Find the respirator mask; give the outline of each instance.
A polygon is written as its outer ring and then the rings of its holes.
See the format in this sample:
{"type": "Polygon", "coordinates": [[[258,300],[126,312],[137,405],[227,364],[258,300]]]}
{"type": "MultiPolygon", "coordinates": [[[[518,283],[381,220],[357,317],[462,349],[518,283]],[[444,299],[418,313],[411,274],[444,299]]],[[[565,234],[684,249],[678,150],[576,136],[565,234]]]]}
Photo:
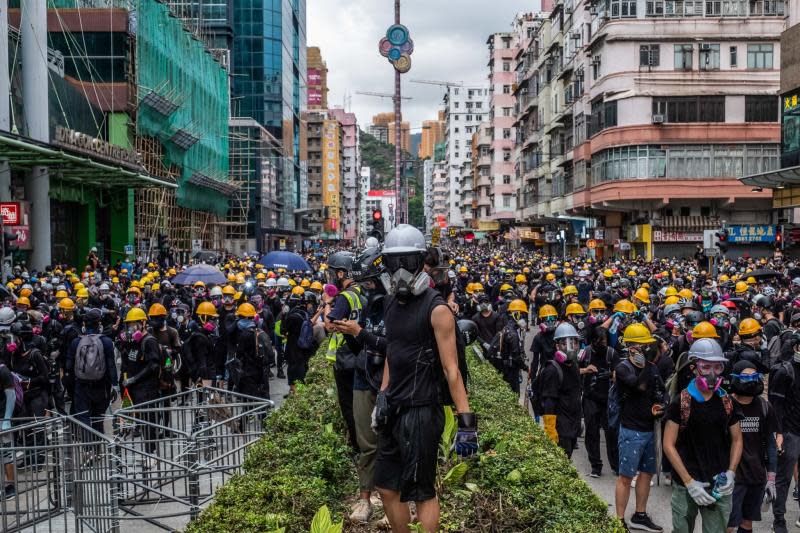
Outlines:
{"type": "Polygon", "coordinates": [[[407,298],[421,294],[430,286],[430,277],[423,269],[423,253],[416,252],[406,255],[384,255],[384,264],[389,274],[382,275],[381,279],[388,293],[401,298],[407,298]],[[388,276],[388,287],[386,278],[388,276]]]}

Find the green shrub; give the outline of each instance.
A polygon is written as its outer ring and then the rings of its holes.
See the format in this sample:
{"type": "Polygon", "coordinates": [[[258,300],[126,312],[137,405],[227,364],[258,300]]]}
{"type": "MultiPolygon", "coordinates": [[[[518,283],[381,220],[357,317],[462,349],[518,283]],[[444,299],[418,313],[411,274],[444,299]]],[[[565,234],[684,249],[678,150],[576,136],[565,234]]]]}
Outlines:
{"type": "MultiPolygon", "coordinates": [[[[622,523],[608,515],[606,504],[591,491],[563,453],[517,403],[517,399],[493,367],[470,358],[470,405],[479,416],[480,456],[461,464],[447,450],[454,427],[450,425],[442,444],[439,489],[442,513],[441,529],[452,532],[481,532],[488,531],[567,533],[623,533],[622,523]]],[[[323,356],[319,355],[312,360],[307,383],[266,420],[266,436],[250,449],[244,466],[245,474],[234,478],[218,491],[215,501],[187,530],[192,533],[252,533],[278,530],[281,526],[289,533],[306,532],[323,506],[327,506],[334,517],[343,517],[348,499],[357,493],[357,479],[334,391],[332,374],[323,356]]]]}

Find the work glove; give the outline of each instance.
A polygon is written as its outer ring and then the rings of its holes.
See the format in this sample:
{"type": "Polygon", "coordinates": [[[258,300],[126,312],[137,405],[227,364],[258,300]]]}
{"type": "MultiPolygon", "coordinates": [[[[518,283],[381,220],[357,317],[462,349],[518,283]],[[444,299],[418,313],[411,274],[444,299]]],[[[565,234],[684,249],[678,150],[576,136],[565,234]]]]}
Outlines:
{"type": "Polygon", "coordinates": [[[136,383],[136,381],[135,377],[130,377],[132,378],[128,378],[123,381],[122,385],[125,389],[136,383]]]}
{"type": "Polygon", "coordinates": [[[558,443],[559,438],[556,427],[556,415],[543,415],[544,429],[546,434],[554,443],[558,443]]]}
{"type": "Polygon", "coordinates": [[[120,386],[116,385],[111,387],[111,403],[113,403],[119,400],[120,396],[120,386]]]}
{"type": "Polygon", "coordinates": [[[4,419],[0,425],[0,431],[5,431],[10,429],[11,427],[11,420],[7,419],[4,419]]]}
{"type": "Polygon", "coordinates": [[[775,481],[776,481],[776,472],[768,472],[767,477],[767,482],[765,488],[765,496],[768,501],[771,502],[775,500],[777,494],[775,481]]]}
{"type": "Polygon", "coordinates": [[[698,506],[706,506],[714,504],[717,501],[705,490],[711,484],[701,482],[693,479],[690,483],[685,486],[689,494],[698,506]]]}
{"type": "Polygon", "coordinates": [[[385,426],[388,422],[389,407],[385,392],[382,391],[377,394],[375,407],[373,409],[371,417],[371,426],[374,431],[378,431],[385,426]]]}
{"type": "Polygon", "coordinates": [[[470,457],[478,452],[477,414],[468,412],[466,413],[458,413],[457,418],[458,428],[453,446],[457,455],[463,459],[470,457]]]}
{"type": "Polygon", "coordinates": [[[716,490],[720,495],[725,496],[730,495],[733,493],[735,481],[735,472],[728,470],[725,472],[727,478],[725,484],[717,486],[716,490]]]}

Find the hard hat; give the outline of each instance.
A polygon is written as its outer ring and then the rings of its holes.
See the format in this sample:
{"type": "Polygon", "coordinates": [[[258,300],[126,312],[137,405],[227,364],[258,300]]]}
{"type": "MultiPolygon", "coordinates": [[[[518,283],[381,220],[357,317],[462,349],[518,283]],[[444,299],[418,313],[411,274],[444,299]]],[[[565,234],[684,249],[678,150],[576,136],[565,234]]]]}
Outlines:
{"type": "Polygon", "coordinates": [[[294,286],[291,292],[292,295],[303,295],[305,291],[304,287],[298,286],[294,286]]]}
{"type": "Polygon", "coordinates": [[[89,298],[89,294],[87,289],[84,288],[80,289],[76,292],[76,297],[80,299],[85,299],[89,298]]]}
{"type": "Polygon", "coordinates": [[[589,304],[589,311],[598,310],[606,310],[607,308],[604,301],[598,298],[594,298],[596,299],[591,300],[589,304]]]}
{"type": "Polygon", "coordinates": [[[556,279],[555,274],[554,274],[551,272],[546,275],[546,281],[553,281],[556,279]]]}
{"type": "Polygon", "coordinates": [[[462,319],[457,322],[457,326],[463,335],[466,344],[469,345],[473,343],[477,339],[479,335],[477,325],[471,320],[466,319],[462,319]]]}
{"type": "Polygon", "coordinates": [[[721,276],[720,274],[718,281],[721,283],[728,282],[730,279],[728,275],[726,274],[722,274],[721,276]]]}
{"type": "Polygon", "coordinates": [[[474,283],[470,282],[469,284],[468,282],[465,288],[466,293],[471,295],[474,291],[474,283]]]}
{"type": "Polygon", "coordinates": [[[468,270],[466,266],[461,266],[459,269],[459,273],[468,273],[468,270]]]}
{"type": "Polygon", "coordinates": [[[508,312],[519,312],[528,313],[528,309],[527,305],[523,300],[519,299],[514,299],[516,300],[511,301],[508,307],[508,312]]]}
{"type": "Polygon", "coordinates": [[[260,272],[256,274],[256,280],[264,280],[266,279],[266,275],[262,272],[260,272]]]}
{"type": "Polygon", "coordinates": [[[0,309],[0,325],[5,326],[10,326],[16,319],[16,312],[12,309],[8,307],[4,307],[0,309]]]}
{"type": "Polygon", "coordinates": [[[678,304],[680,300],[680,298],[676,295],[671,295],[673,296],[668,296],[665,300],[665,305],[678,304]]]}
{"type": "Polygon", "coordinates": [[[754,277],[750,276],[751,277],[747,277],[746,282],[748,285],[752,285],[756,284],[756,280],[754,277]]]}
{"type": "Polygon", "coordinates": [[[85,286],[83,283],[79,282],[77,283],[75,283],[73,287],[73,290],[77,291],[85,288],[85,286]]]}
{"type": "Polygon", "coordinates": [[[479,282],[477,282],[473,284],[473,292],[484,292],[485,289],[484,288],[483,284],[479,282]]]}
{"type": "Polygon", "coordinates": [[[234,282],[236,279],[236,275],[232,273],[229,273],[227,276],[227,281],[232,282],[234,282]]]}
{"type": "Polygon", "coordinates": [[[26,296],[21,296],[17,299],[16,304],[19,305],[24,305],[30,307],[30,301],[28,297],[26,296]]]}
{"type": "Polygon", "coordinates": [[[282,277],[278,279],[276,284],[278,288],[288,288],[290,285],[288,279],[284,277],[282,277]]]}
{"type": "Polygon", "coordinates": [[[563,294],[564,296],[577,295],[578,291],[575,285],[567,285],[563,290],[563,294]]]}
{"type": "Polygon", "coordinates": [[[557,313],[556,309],[552,305],[546,304],[539,309],[538,316],[541,319],[549,317],[557,317],[557,313]]]}
{"type": "Polygon", "coordinates": [[[748,288],[747,282],[739,281],[735,284],[735,292],[741,294],[747,292],[748,288]]]}
{"type": "Polygon", "coordinates": [[[712,306],[709,312],[712,315],[719,314],[723,314],[727,316],[731,315],[730,314],[730,311],[727,306],[721,304],[717,304],[717,305],[712,306]]]}
{"type": "Polygon", "coordinates": [[[302,279],[302,280],[300,284],[301,287],[306,288],[310,286],[311,285],[310,281],[306,278],[302,279]]]}
{"type": "Polygon", "coordinates": [[[527,279],[525,275],[523,274],[517,274],[515,277],[515,283],[523,283],[521,284],[527,283],[527,279]]]}
{"type": "Polygon", "coordinates": [[[151,289],[153,292],[158,291],[160,290],[161,286],[159,283],[153,283],[151,289]]]}
{"type": "Polygon", "coordinates": [[[142,309],[136,307],[132,307],[128,312],[124,320],[126,323],[131,322],[146,321],[147,317],[142,309]]]}
{"type": "Polygon", "coordinates": [[[744,318],[739,325],[738,331],[739,335],[752,335],[756,334],[760,332],[762,328],[758,321],[752,318],[744,318]]]}
{"type": "Polygon", "coordinates": [[[223,293],[222,289],[218,286],[215,286],[210,289],[209,294],[210,297],[222,297],[223,293]]]}
{"type": "Polygon", "coordinates": [[[615,303],[613,310],[615,313],[620,312],[628,314],[634,313],[637,309],[635,305],[629,300],[625,299],[621,299],[615,303]]]}
{"type": "Polygon", "coordinates": [[[131,294],[131,293],[139,295],[141,294],[141,292],[139,288],[134,286],[128,287],[127,294],[131,294]]]}
{"type": "Polygon", "coordinates": [[[310,288],[311,290],[320,291],[324,288],[323,287],[322,285],[319,281],[315,281],[311,283],[310,288]]]}
{"type": "Polygon", "coordinates": [[[55,297],[57,299],[63,299],[68,298],[68,293],[64,290],[60,290],[56,292],[55,297]]]}
{"type": "Polygon", "coordinates": [[[623,334],[623,341],[627,343],[650,344],[655,342],[655,338],[651,334],[650,330],[642,323],[633,323],[626,327],[623,334]]]}
{"type": "Polygon", "coordinates": [[[29,288],[22,288],[20,292],[20,296],[24,297],[28,297],[32,294],[32,290],[29,288]]]}
{"type": "Polygon", "coordinates": [[[578,314],[585,314],[585,311],[583,307],[580,303],[572,303],[567,305],[565,313],[566,317],[567,316],[578,314]]]}
{"type": "Polygon", "coordinates": [[[677,289],[673,286],[668,286],[667,288],[666,286],[665,296],[667,297],[671,296],[675,296],[678,294],[677,289]]]}
{"type": "Polygon", "coordinates": [[[288,281],[288,282],[291,287],[295,287],[297,284],[295,280],[290,278],[288,281]]]}
{"type": "Polygon", "coordinates": [[[603,271],[603,275],[605,278],[609,278],[613,277],[613,271],[610,269],[606,269],[603,271]]]}
{"type": "Polygon", "coordinates": [[[193,284],[193,288],[198,288],[200,287],[205,288],[205,286],[206,286],[204,282],[198,280],[193,284]]]}
{"type": "Polygon", "coordinates": [[[222,295],[235,295],[236,291],[235,288],[229,285],[224,286],[221,290],[222,295]]]}
{"type": "Polygon", "coordinates": [[[579,334],[573,325],[565,322],[559,325],[556,329],[554,335],[554,340],[559,341],[557,340],[568,338],[579,338],[579,334]]]}
{"type": "Polygon", "coordinates": [[[250,318],[255,317],[256,313],[255,307],[249,303],[243,303],[236,309],[236,315],[241,317],[250,318]]]}
{"type": "Polygon", "coordinates": [[[210,302],[201,302],[197,307],[196,313],[198,316],[213,317],[217,317],[218,315],[217,311],[214,305],[210,302]]]}
{"type": "Polygon", "coordinates": [[[645,287],[641,287],[634,292],[634,297],[646,304],[650,304],[650,296],[648,291],[645,287]]]}
{"type": "Polygon", "coordinates": [[[689,349],[688,354],[690,360],[695,359],[712,362],[727,362],[727,361],[718,342],[710,338],[702,338],[693,342],[689,349]]]}
{"type": "Polygon", "coordinates": [[[678,296],[682,298],[686,298],[691,299],[694,297],[694,293],[689,289],[688,288],[684,288],[679,291],[678,292],[678,296]]]}
{"type": "Polygon", "coordinates": [[[505,283],[501,285],[500,290],[501,293],[513,290],[513,287],[509,284],[505,283]]]}
{"type": "Polygon", "coordinates": [[[113,269],[112,269],[108,271],[108,276],[111,277],[117,276],[117,271],[113,269]]]}
{"type": "Polygon", "coordinates": [[[152,318],[155,317],[164,317],[167,315],[167,311],[165,307],[160,303],[156,302],[151,305],[148,312],[148,316],[152,318]]]}
{"type": "Polygon", "coordinates": [[[707,338],[719,338],[716,329],[709,321],[703,321],[694,326],[692,330],[692,336],[694,339],[707,338]]]}

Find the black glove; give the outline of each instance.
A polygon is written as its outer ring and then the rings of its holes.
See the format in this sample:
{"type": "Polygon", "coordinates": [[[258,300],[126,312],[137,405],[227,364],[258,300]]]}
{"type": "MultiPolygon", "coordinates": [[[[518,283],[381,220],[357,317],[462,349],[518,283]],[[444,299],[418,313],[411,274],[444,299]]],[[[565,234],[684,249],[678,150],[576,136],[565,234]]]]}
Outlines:
{"type": "Polygon", "coordinates": [[[389,411],[389,404],[384,391],[382,391],[377,394],[375,406],[372,413],[371,424],[372,429],[377,431],[384,427],[388,423],[389,411]]]}
{"type": "Polygon", "coordinates": [[[457,414],[458,431],[457,431],[453,447],[459,457],[463,458],[467,458],[477,453],[478,449],[477,418],[477,414],[468,412],[457,414]]]}

